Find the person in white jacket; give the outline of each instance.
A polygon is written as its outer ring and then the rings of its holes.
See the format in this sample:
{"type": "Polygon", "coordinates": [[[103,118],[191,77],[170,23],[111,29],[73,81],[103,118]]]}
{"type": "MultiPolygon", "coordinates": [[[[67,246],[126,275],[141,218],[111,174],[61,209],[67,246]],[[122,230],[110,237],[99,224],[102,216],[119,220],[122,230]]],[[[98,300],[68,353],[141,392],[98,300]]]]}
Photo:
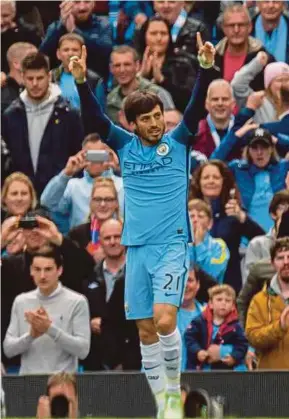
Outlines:
{"type": "Polygon", "coordinates": [[[265,92],[266,94],[262,106],[255,112],[254,120],[257,124],[272,122],[278,120],[278,107],[280,90],[282,81],[289,76],[289,65],[282,62],[275,62],[267,65],[269,57],[266,52],[260,51],[255,58],[236,72],[232,81],[230,82],[233,89],[233,92],[238,108],[245,107],[247,98],[253,91],[249,84],[255,79],[257,74],[261,72],[265,66],[264,77],[265,92]]]}

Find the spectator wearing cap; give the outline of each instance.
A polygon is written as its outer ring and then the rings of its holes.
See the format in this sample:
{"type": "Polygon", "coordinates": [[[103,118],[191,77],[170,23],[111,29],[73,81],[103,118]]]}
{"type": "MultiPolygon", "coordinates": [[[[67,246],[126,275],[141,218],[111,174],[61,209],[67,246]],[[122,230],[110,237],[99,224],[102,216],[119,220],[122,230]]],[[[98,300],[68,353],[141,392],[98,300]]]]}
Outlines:
{"type": "Polygon", "coordinates": [[[236,145],[244,143],[242,139],[246,132],[251,131],[248,137],[248,144],[244,151],[244,158],[234,160],[228,165],[234,176],[241,194],[242,201],[244,206],[251,218],[257,222],[267,231],[274,225],[269,214],[269,206],[274,193],[286,188],[285,180],[289,167],[289,161],[284,159],[279,159],[273,140],[272,136],[268,130],[261,128],[257,128],[251,130],[252,126],[246,125],[235,132],[231,132],[217,151],[214,157],[219,158],[223,157],[230,152],[232,143],[236,145]],[[219,153],[220,148],[226,152],[219,153]]]}
{"type": "Polygon", "coordinates": [[[289,77],[289,65],[284,62],[277,62],[268,64],[269,57],[267,53],[263,51],[260,51],[255,58],[236,72],[231,83],[236,101],[239,108],[245,107],[248,96],[254,91],[250,86],[250,84],[259,73],[264,71],[264,78],[265,96],[259,108],[255,110],[254,119],[255,122],[261,124],[278,120],[278,114],[279,98],[282,81],[289,77]]]}
{"type": "Polygon", "coordinates": [[[252,35],[256,38],[260,40],[270,54],[274,56],[276,60],[287,62],[289,61],[289,19],[287,14],[285,14],[285,0],[278,1],[258,1],[258,8],[259,12],[253,19],[253,30],[252,35]]]}

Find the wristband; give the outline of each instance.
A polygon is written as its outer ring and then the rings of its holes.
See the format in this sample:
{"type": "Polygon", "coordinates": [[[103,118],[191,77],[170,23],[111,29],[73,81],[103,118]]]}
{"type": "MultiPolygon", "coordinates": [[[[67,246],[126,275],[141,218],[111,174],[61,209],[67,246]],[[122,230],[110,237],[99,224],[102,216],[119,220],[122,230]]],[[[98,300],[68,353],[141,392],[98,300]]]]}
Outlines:
{"type": "Polygon", "coordinates": [[[84,84],[86,81],[86,77],[84,77],[80,79],[75,79],[76,84],[84,84]]]}
{"type": "Polygon", "coordinates": [[[209,62],[205,59],[203,55],[198,55],[198,60],[201,67],[205,69],[208,69],[214,66],[215,62],[216,61],[209,62]]]}

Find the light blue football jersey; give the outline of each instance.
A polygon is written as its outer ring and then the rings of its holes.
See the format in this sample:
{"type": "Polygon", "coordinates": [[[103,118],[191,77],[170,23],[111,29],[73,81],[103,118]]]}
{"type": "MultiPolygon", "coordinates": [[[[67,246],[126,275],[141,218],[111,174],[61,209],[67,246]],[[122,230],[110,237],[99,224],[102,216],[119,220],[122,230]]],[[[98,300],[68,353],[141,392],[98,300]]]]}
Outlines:
{"type": "Polygon", "coordinates": [[[163,244],[175,241],[191,241],[191,235],[187,201],[188,201],[190,151],[188,142],[190,133],[187,129],[185,123],[181,122],[176,128],[165,134],[157,144],[151,147],[143,145],[138,137],[112,124],[109,135],[106,141],[109,146],[118,153],[124,185],[125,200],[124,219],[124,226],[122,238],[122,244],[129,246],[135,246],[151,244],[163,244]]]}

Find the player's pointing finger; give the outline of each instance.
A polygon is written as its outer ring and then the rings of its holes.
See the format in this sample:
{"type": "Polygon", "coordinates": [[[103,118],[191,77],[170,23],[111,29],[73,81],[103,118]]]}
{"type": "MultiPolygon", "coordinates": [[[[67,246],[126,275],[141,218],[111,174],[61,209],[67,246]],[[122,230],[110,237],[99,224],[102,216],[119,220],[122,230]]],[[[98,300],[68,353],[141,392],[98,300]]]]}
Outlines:
{"type": "Polygon", "coordinates": [[[202,38],[200,32],[197,32],[197,45],[199,50],[203,47],[203,43],[202,38]]]}

